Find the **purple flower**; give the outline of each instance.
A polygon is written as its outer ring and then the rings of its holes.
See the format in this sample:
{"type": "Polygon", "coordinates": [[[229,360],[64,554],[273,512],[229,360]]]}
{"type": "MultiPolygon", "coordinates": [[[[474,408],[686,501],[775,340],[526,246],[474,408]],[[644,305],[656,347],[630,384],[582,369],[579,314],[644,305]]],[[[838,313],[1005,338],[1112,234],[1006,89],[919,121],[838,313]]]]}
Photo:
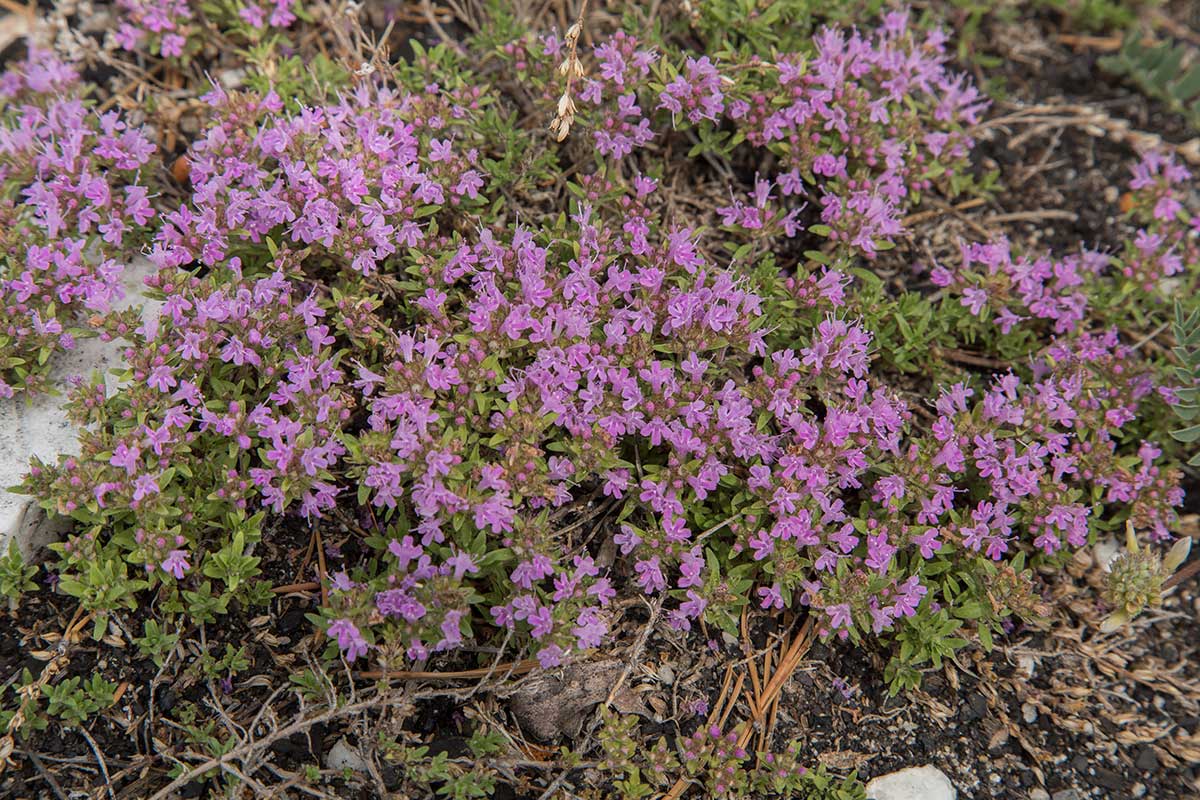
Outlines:
{"type": "Polygon", "coordinates": [[[658,556],[637,562],[635,569],[638,575],[637,582],[644,592],[648,594],[653,594],[665,589],[667,584],[661,570],[658,556]]]}
{"type": "Polygon", "coordinates": [[[352,662],[360,656],[365,655],[369,648],[367,641],[361,634],[357,626],[347,619],[338,619],[329,624],[326,632],[331,638],[335,639],[346,660],[352,662]]]}
{"type": "Polygon", "coordinates": [[[659,108],[667,109],[674,114],[685,113],[690,122],[695,124],[704,119],[716,121],[724,109],[724,96],[721,86],[722,77],[706,55],[698,59],[687,57],[683,72],[667,84],[660,96],[659,108]]]}
{"type": "Polygon", "coordinates": [[[164,572],[170,574],[177,580],[182,579],[190,566],[187,560],[187,554],[185,550],[176,549],[170,551],[166,559],[164,559],[160,565],[164,572]]]}
{"type": "Polygon", "coordinates": [[[139,502],[146,497],[160,493],[160,488],[155,477],[150,475],[139,475],[134,482],[134,491],[132,497],[133,502],[139,502]]]}
{"type": "Polygon", "coordinates": [[[532,588],[533,584],[552,574],[554,570],[552,562],[545,554],[535,554],[529,559],[520,562],[511,574],[511,580],[522,589],[528,590],[532,588]]]}
{"type": "Polygon", "coordinates": [[[987,303],[987,293],[981,289],[968,287],[963,290],[963,296],[961,302],[963,306],[969,309],[972,314],[977,316],[981,314],[984,307],[987,303]]]}
{"type": "Polygon", "coordinates": [[[572,633],[577,639],[577,647],[582,650],[594,648],[599,646],[608,630],[608,626],[603,621],[596,610],[592,608],[586,608],[580,613],[577,623],[572,629],[572,633]]]}
{"type": "Polygon", "coordinates": [[[562,648],[556,644],[551,644],[539,649],[536,655],[540,666],[544,669],[560,666],[564,654],[562,648]]]}
{"type": "Polygon", "coordinates": [[[425,553],[424,548],[416,544],[412,536],[405,536],[401,542],[394,539],[389,542],[388,547],[389,552],[398,559],[398,569],[402,571],[407,570],[409,564],[414,560],[419,558],[425,553]]]}
{"type": "Polygon", "coordinates": [[[124,442],[120,442],[114,450],[114,455],[108,460],[111,465],[125,469],[126,473],[132,476],[138,470],[140,451],[137,446],[130,447],[124,442]]]}
{"type": "Polygon", "coordinates": [[[914,575],[906,580],[900,588],[900,594],[895,601],[894,608],[897,614],[907,617],[914,616],[922,598],[928,593],[928,589],[921,584],[918,576],[914,575]]]}
{"type": "Polygon", "coordinates": [[[828,605],[825,610],[829,618],[830,624],[834,630],[844,629],[849,629],[852,623],[850,606],[847,604],[828,605]]]}
{"type": "Polygon", "coordinates": [[[472,556],[464,551],[456,551],[454,555],[445,561],[446,565],[452,569],[452,573],[455,580],[461,580],[468,573],[477,573],[479,570],[472,556]]]}
{"type": "Polygon", "coordinates": [[[553,630],[554,624],[551,609],[545,606],[539,606],[529,614],[527,620],[531,628],[531,633],[535,639],[540,639],[545,637],[553,630]]]}
{"type": "Polygon", "coordinates": [[[766,609],[774,608],[781,609],[784,607],[784,600],[778,584],[777,583],[767,587],[761,587],[756,591],[761,599],[761,608],[766,609]]]}

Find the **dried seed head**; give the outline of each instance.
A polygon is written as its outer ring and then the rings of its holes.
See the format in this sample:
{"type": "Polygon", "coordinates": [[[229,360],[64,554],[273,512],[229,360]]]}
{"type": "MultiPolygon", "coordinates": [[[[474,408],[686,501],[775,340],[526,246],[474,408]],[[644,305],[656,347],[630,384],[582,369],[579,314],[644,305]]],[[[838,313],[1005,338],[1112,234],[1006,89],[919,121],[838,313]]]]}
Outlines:
{"type": "Polygon", "coordinates": [[[556,141],[561,142],[568,136],[573,119],[568,117],[556,117],[550,124],[550,131],[556,134],[556,141]]]}
{"type": "Polygon", "coordinates": [[[1192,540],[1190,536],[1183,535],[1172,547],[1164,558],[1162,563],[1164,570],[1168,573],[1174,573],[1178,568],[1187,558],[1190,552],[1192,544],[1192,540]]]}
{"type": "Polygon", "coordinates": [[[573,117],[577,109],[571,97],[568,93],[564,93],[560,98],[558,103],[557,112],[559,117],[573,117]]]}

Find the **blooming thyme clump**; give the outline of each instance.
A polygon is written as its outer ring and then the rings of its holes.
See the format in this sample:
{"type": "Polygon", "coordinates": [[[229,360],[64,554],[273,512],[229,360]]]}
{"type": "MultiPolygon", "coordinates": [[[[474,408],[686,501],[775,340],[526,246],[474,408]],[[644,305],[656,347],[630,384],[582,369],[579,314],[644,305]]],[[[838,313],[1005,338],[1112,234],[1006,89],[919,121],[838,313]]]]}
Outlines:
{"type": "MultiPolygon", "coordinates": [[[[161,216],[150,259],[160,270],[146,282],[163,303],[159,320],[141,324],[129,314],[114,319],[104,334],[122,336],[132,343],[126,354],[133,383],[110,399],[98,385],[77,392],[73,410],[87,429],[81,436],[83,455],[54,467],[35,463],[28,484],[37,492],[57,496],[56,511],[119,533],[87,551],[145,565],[149,583],[179,581],[219,550],[221,529],[244,531],[251,542],[259,536],[260,507],[279,512],[293,508],[313,519],[331,511],[342,488],[330,473],[353,440],[342,431],[353,406],[335,348],[335,333],[368,349],[388,330],[372,313],[382,304],[359,285],[352,298],[322,298],[306,273],[365,277],[400,248],[420,244],[439,206],[463,206],[477,197],[483,177],[470,166],[475,155],[451,152],[450,139],[470,108],[434,91],[401,94],[368,86],[334,104],[283,117],[278,98],[212,93],[213,124],[191,152],[191,201],[161,216]],[[202,276],[182,268],[202,264],[202,276]]],[[[66,549],[68,571],[87,562],[69,540],[66,549]]]]}
{"type": "MultiPolygon", "coordinates": [[[[129,339],[129,385],[110,398],[94,385],[75,392],[74,412],[86,426],[80,456],[34,467],[26,488],[89,527],[62,547],[66,585],[85,594],[83,567],[94,561],[117,573],[134,563],[138,589],[153,586],[179,608],[211,596],[210,578],[232,592],[253,576],[265,515],[295,514],[319,531],[333,516],[357,537],[344,556],[330,551],[322,623],[333,653],[392,665],[419,662],[483,640],[518,643],[549,668],[603,643],[622,594],[661,597],[666,621],[678,631],[717,627],[736,635],[741,609],[809,608],[822,634],[847,639],[910,632],[963,601],[946,573],[996,590],[970,617],[982,636],[1037,605],[1027,557],[1052,566],[1086,543],[1094,527],[1130,519],[1157,538],[1169,535],[1180,478],[1136,423],[1155,393],[1155,370],[1116,332],[1096,324],[1089,289],[1114,279],[1093,255],[1028,260],[1001,243],[963,246],[965,268],[935,277],[959,315],[995,307],[1002,328],[1027,332],[1033,345],[1014,371],[929,383],[925,408],[882,368],[855,272],[899,233],[901,213],[963,166],[981,100],[963,77],[946,70],[943,37],[913,32],[901,13],[870,34],[827,29],[814,38],[811,52],[729,65],[693,54],[656,53],[625,32],[602,41],[580,95],[595,144],[571,172],[540,174],[537,165],[562,164],[548,136],[513,164],[486,133],[511,120],[487,98],[499,90],[475,76],[447,81],[428,58],[394,83],[377,76],[322,104],[291,110],[274,94],[211,92],[209,122],[189,152],[191,194],[155,220],[152,287],[164,302],[157,324],[119,316],[104,330],[129,339]],[[696,139],[724,158],[741,146],[717,141],[734,129],[757,160],[768,150],[779,166],[710,212],[721,233],[708,232],[664,195],[654,150],[696,139]],[[830,250],[797,264],[776,262],[771,244],[810,234],[829,237],[830,250]],[[616,516],[590,536],[577,531],[593,502],[616,516]],[[542,212],[508,211],[527,192],[542,212]],[[546,190],[569,174],[563,202],[546,190]]],[[[519,70],[561,54],[550,37],[502,50],[519,70]]],[[[724,743],[717,774],[743,758],[724,743]]]]}
{"type": "Polygon", "coordinates": [[[950,546],[998,562],[1020,551],[1022,540],[1048,554],[1087,543],[1090,486],[1106,486],[1162,529],[1178,491],[1152,474],[1134,475],[1114,456],[1115,440],[1153,384],[1145,373],[1117,365],[1131,355],[1111,335],[1073,353],[1052,352],[1032,385],[1007,375],[981,395],[966,385],[951,386],[937,405],[941,417],[928,433],[913,428],[908,408],[868,371],[869,332],[822,309],[800,347],[769,352],[763,342],[763,298],[745,291],[735,273],[707,263],[688,230],[664,226],[644,205],[655,189],[642,179],[617,229],[584,205],[575,216],[571,250],[548,246],[523,229],[442,248],[417,268],[426,286],[413,334],[401,335],[386,370],[357,372],[371,428],[355,439],[349,475],[361,475],[360,496],[385,512],[406,504],[415,514],[410,533],[395,534],[387,546],[396,564],[382,593],[378,581],[344,581],[332,602],[343,618],[401,626],[402,634],[379,637],[416,657],[454,644],[453,631],[414,590],[463,593],[453,582],[487,575],[481,533],[504,547],[489,560],[509,599],[488,609],[493,625],[529,632],[545,665],[600,640],[609,585],[585,555],[563,564],[564,545],[545,513],[572,500],[571,484],[598,485],[603,494],[625,501],[624,523],[615,539],[639,591],[675,597],[667,618],[684,630],[700,619],[724,626],[746,589],[727,577],[730,565],[743,562],[759,577],[758,602],[766,608],[805,603],[823,611],[823,630],[842,636],[884,632],[915,613],[929,591],[920,566],[950,546]],[[717,542],[726,542],[726,565],[714,569],[717,542]],[[989,500],[971,499],[981,477],[989,500]]]}
{"type": "Polygon", "coordinates": [[[252,279],[243,277],[236,263],[212,271],[203,278],[166,270],[148,280],[165,301],[159,321],[124,333],[133,343],[126,353],[133,385],[107,400],[101,386],[88,387],[76,400],[84,455],[53,467],[35,464],[29,479],[30,487],[59,497],[57,511],[80,521],[130,533],[131,540],[109,541],[128,549],[125,560],[145,565],[151,583],[182,579],[192,566],[201,563],[218,526],[246,527],[256,536],[260,507],[281,511],[295,503],[309,516],[331,507],[339,490],[328,470],[346,449],[335,435],[349,416],[348,398],[341,389],[342,375],[328,346],[333,342],[317,301],[285,276],[289,256],[281,251],[274,272],[252,279]],[[229,399],[232,386],[240,387],[235,399],[229,399]]]}
{"type": "Polygon", "coordinates": [[[13,63],[0,79],[0,241],[0,352],[0,397],[11,397],[15,389],[43,390],[48,358],[55,352],[74,348],[76,337],[86,332],[76,325],[85,313],[104,313],[122,294],[120,282],[125,257],[140,244],[142,231],[153,217],[146,174],[155,149],[145,129],[128,125],[115,110],[97,115],[85,102],[86,91],[73,68],[48,51],[34,47],[24,61],[13,63]]]}
{"type": "MultiPolygon", "coordinates": [[[[962,173],[972,142],[965,128],[977,122],[986,102],[965,76],[947,69],[946,36],[936,29],[924,34],[911,30],[906,13],[894,12],[874,34],[828,27],[812,38],[809,52],[781,54],[773,63],[756,58],[726,66],[704,57],[656,53],[627,32],[620,32],[595,47],[596,67],[580,94],[582,118],[591,126],[597,151],[615,162],[648,145],[659,131],[676,126],[696,126],[710,135],[717,123],[727,122],[736,132],[721,154],[743,141],[778,158],[778,172],[766,178],[783,197],[800,196],[819,206],[822,225],[818,230],[842,246],[842,252],[872,257],[902,233],[901,217],[921,193],[962,173]],[[670,122],[655,120],[654,111],[669,112],[670,122]]],[[[508,55],[539,53],[549,61],[560,57],[561,41],[547,36],[540,43],[512,46],[508,55]]],[[[787,227],[786,236],[794,236],[799,227],[787,227]]],[[[721,132],[713,141],[729,138],[721,132]]]]}

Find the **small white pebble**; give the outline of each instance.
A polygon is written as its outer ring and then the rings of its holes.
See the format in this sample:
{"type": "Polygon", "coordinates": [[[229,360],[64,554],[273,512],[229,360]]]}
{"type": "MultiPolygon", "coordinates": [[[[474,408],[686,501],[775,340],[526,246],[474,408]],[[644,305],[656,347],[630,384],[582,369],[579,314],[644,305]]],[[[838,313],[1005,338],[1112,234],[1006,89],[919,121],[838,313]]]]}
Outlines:
{"type": "Polygon", "coordinates": [[[1017,657],[1017,664],[1019,669],[1027,678],[1031,678],[1035,675],[1036,661],[1032,655],[1025,654],[1017,657]]]}
{"type": "Polygon", "coordinates": [[[947,776],[934,766],[911,767],[888,775],[878,777],[869,782],[866,787],[866,795],[869,800],[956,800],[957,794],[956,789],[947,776]]]}
{"type": "Polygon", "coordinates": [[[675,674],[673,669],[667,664],[663,664],[658,671],[658,678],[661,683],[668,686],[672,685],[675,680],[675,674]]]}

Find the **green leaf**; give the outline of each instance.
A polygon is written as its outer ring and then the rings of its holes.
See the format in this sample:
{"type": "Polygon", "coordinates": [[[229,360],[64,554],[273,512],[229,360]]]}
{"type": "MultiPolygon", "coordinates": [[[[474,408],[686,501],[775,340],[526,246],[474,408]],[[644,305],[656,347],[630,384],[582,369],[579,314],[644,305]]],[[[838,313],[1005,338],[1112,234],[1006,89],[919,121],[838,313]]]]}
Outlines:
{"type": "Polygon", "coordinates": [[[1171,436],[1178,441],[1185,443],[1192,443],[1200,439],[1200,425],[1195,425],[1171,431],[1171,436]]]}
{"type": "Polygon", "coordinates": [[[985,651],[992,651],[994,644],[991,629],[986,625],[981,625],[977,631],[981,644],[985,651]]]}

